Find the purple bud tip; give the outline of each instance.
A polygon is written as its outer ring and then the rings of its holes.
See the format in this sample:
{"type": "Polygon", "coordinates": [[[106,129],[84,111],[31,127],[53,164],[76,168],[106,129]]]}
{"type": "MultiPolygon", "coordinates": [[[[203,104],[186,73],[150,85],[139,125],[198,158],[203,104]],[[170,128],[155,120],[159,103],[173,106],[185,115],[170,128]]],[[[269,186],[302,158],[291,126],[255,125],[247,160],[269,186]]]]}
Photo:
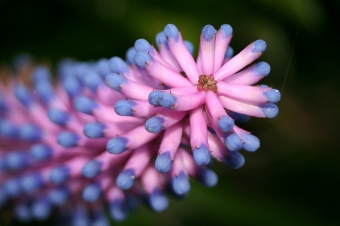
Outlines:
{"type": "Polygon", "coordinates": [[[41,129],[34,125],[34,124],[29,123],[22,125],[19,131],[20,138],[27,141],[39,141],[42,137],[43,134],[41,129]]]}
{"type": "Polygon", "coordinates": [[[125,190],[129,189],[134,185],[136,177],[133,169],[127,169],[123,171],[118,175],[118,176],[116,180],[116,184],[120,189],[125,190]]]}
{"type": "Polygon", "coordinates": [[[127,147],[128,139],[123,137],[117,137],[110,139],[107,143],[107,151],[111,153],[112,154],[119,154],[125,151],[127,147]]]}
{"type": "Polygon", "coordinates": [[[270,103],[262,107],[261,108],[262,111],[267,118],[272,118],[276,117],[277,113],[278,115],[279,110],[277,106],[277,105],[270,103]]]}
{"type": "Polygon", "coordinates": [[[228,132],[233,128],[235,124],[234,125],[234,120],[230,117],[226,115],[223,115],[220,119],[218,123],[219,129],[223,132],[228,132]]]}
{"type": "Polygon", "coordinates": [[[13,178],[11,178],[6,181],[3,187],[2,186],[4,192],[2,193],[1,194],[5,196],[5,194],[9,195],[11,197],[18,197],[22,191],[20,182],[21,182],[19,178],[15,177],[13,178]]]}
{"type": "Polygon", "coordinates": [[[104,210],[94,210],[92,222],[91,222],[93,226],[110,226],[109,220],[108,219],[104,210]]]}
{"type": "Polygon", "coordinates": [[[233,28],[228,24],[223,24],[222,26],[221,24],[220,30],[222,31],[224,35],[223,37],[225,38],[231,35],[232,35],[233,31],[233,28]]]}
{"type": "Polygon", "coordinates": [[[267,76],[270,72],[271,68],[269,64],[263,61],[258,63],[257,63],[254,68],[253,71],[257,74],[261,75],[262,76],[267,76]]]}
{"type": "Polygon", "coordinates": [[[69,77],[65,77],[62,81],[63,86],[66,92],[71,96],[75,96],[80,94],[82,88],[80,83],[76,77],[70,76],[69,77]]]}
{"type": "Polygon", "coordinates": [[[124,60],[119,57],[112,57],[109,61],[110,67],[112,72],[115,73],[119,73],[117,74],[121,73],[123,74],[128,72],[129,70],[129,68],[127,64],[124,60]]]}
{"type": "Polygon", "coordinates": [[[155,166],[158,171],[162,173],[164,173],[168,172],[171,168],[172,164],[172,160],[169,152],[165,152],[157,156],[155,163],[155,166]]]}
{"type": "Polygon", "coordinates": [[[83,131],[86,136],[90,138],[96,138],[103,137],[104,135],[104,131],[106,127],[105,124],[98,122],[87,122],[84,127],[84,131],[83,131]]]}
{"type": "Polygon", "coordinates": [[[128,64],[133,65],[135,64],[134,60],[134,56],[136,53],[136,51],[134,47],[131,47],[127,50],[126,55],[126,62],[127,60],[128,64]]]}
{"type": "Polygon", "coordinates": [[[47,113],[48,114],[48,118],[53,122],[59,125],[64,125],[69,121],[70,117],[69,113],[59,109],[55,108],[50,108],[47,113]]]}
{"type": "Polygon", "coordinates": [[[92,90],[95,91],[103,84],[102,79],[99,74],[98,74],[95,72],[88,72],[90,73],[86,73],[83,80],[84,80],[84,84],[92,90]]]}
{"type": "Polygon", "coordinates": [[[159,32],[156,36],[156,42],[158,46],[158,48],[162,45],[166,46],[167,48],[168,46],[168,45],[166,37],[164,33],[165,32],[159,32]]]}
{"type": "Polygon", "coordinates": [[[48,197],[53,204],[60,206],[67,202],[70,195],[70,191],[65,187],[58,187],[53,189],[48,193],[48,197]]]}
{"type": "Polygon", "coordinates": [[[57,166],[52,169],[50,175],[50,180],[55,184],[60,184],[64,182],[68,179],[69,175],[69,169],[65,166],[57,166]]]}
{"type": "Polygon", "coordinates": [[[151,194],[149,197],[149,203],[152,209],[157,212],[161,212],[165,210],[168,206],[168,200],[167,198],[161,190],[157,189],[155,189],[151,194]]]}
{"type": "Polygon", "coordinates": [[[85,226],[90,225],[89,213],[88,212],[86,208],[81,205],[78,205],[74,211],[73,210],[72,217],[72,224],[70,224],[74,226],[78,225],[85,226]]]}
{"type": "Polygon", "coordinates": [[[147,62],[151,61],[152,59],[150,55],[144,52],[137,52],[134,56],[134,60],[135,64],[139,66],[140,67],[145,69],[146,67],[147,62]]]}
{"type": "Polygon", "coordinates": [[[265,41],[260,39],[258,41],[257,39],[254,43],[251,51],[255,53],[261,53],[265,51],[267,46],[265,41]]]}
{"type": "Polygon", "coordinates": [[[84,165],[82,169],[82,175],[85,177],[90,179],[95,177],[99,174],[102,165],[100,161],[95,160],[91,160],[84,165]]]}
{"type": "Polygon", "coordinates": [[[76,98],[74,104],[75,108],[79,111],[86,114],[92,114],[92,111],[97,107],[97,103],[93,100],[87,97],[81,96],[80,96],[76,98]]]}
{"type": "Polygon", "coordinates": [[[171,39],[175,39],[175,41],[177,41],[179,37],[179,32],[176,26],[172,24],[169,24],[165,26],[164,30],[164,34],[165,34],[167,38],[171,39]]]}
{"type": "Polygon", "coordinates": [[[8,196],[7,195],[4,187],[2,186],[0,186],[0,195],[1,193],[0,198],[0,207],[3,207],[7,201],[8,200],[8,196]]]}
{"type": "Polygon", "coordinates": [[[164,119],[160,117],[152,117],[148,119],[145,123],[145,128],[148,132],[153,133],[157,133],[161,131],[163,129],[164,119]]]}
{"type": "Polygon", "coordinates": [[[179,195],[183,195],[189,192],[191,187],[187,176],[182,170],[177,177],[172,178],[172,186],[175,193],[179,195]]]}
{"type": "Polygon", "coordinates": [[[192,43],[189,41],[185,40],[184,43],[187,49],[190,53],[192,56],[194,52],[194,47],[192,43]]]}
{"type": "Polygon", "coordinates": [[[149,103],[154,106],[158,106],[159,99],[160,99],[163,93],[164,92],[159,91],[155,90],[157,91],[153,91],[149,94],[148,99],[149,103]]]}
{"type": "Polygon", "coordinates": [[[57,140],[59,144],[65,147],[73,147],[77,146],[78,142],[80,138],[79,137],[76,133],[65,131],[58,134],[57,140]]]}
{"type": "Polygon", "coordinates": [[[19,170],[23,169],[27,167],[29,163],[29,159],[26,153],[18,151],[13,151],[9,153],[8,153],[6,157],[6,164],[9,169],[14,170],[19,170]]]}
{"type": "Polygon", "coordinates": [[[30,91],[25,85],[21,84],[16,84],[14,88],[14,93],[17,99],[26,107],[28,107],[33,101],[33,97],[30,91]]]}
{"type": "Polygon", "coordinates": [[[240,152],[235,151],[233,152],[228,152],[228,157],[222,161],[231,168],[233,169],[237,169],[243,166],[245,162],[244,156],[239,153],[240,152]]]}
{"type": "Polygon", "coordinates": [[[99,184],[95,183],[94,183],[87,185],[83,191],[82,194],[83,199],[88,202],[92,203],[98,200],[101,194],[102,190],[99,184]]]}
{"type": "Polygon", "coordinates": [[[107,85],[109,87],[117,91],[120,91],[121,89],[121,85],[127,82],[127,81],[124,77],[114,73],[109,74],[111,75],[106,76],[105,81],[105,82],[107,85]]]}
{"type": "Polygon", "coordinates": [[[115,111],[118,115],[125,116],[133,116],[133,109],[136,104],[134,101],[128,100],[120,100],[116,102],[114,107],[115,111]]]}
{"type": "Polygon", "coordinates": [[[112,202],[109,207],[109,211],[112,218],[117,221],[122,221],[127,217],[128,213],[128,207],[125,202],[124,202],[120,200],[116,200],[112,202]]]}
{"type": "Polygon", "coordinates": [[[213,26],[209,25],[205,25],[207,26],[204,26],[202,30],[202,34],[204,38],[206,41],[210,41],[214,38],[216,31],[216,30],[213,26]]]}
{"type": "Polygon", "coordinates": [[[242,148],[246,150],[246,151],[253,152],[257,150],[260,146],[260,140],[255,136],[251,134],[246,133],[244,134],[243,135],[243,143],[242,148]]]}
{"type": "Polygon", "coordinates": [[[32,211],[32,214],[34,218],[41,221],[42,220],[46,220],[49,216],[52,209],[52,206],[50,201],[45,197],[44,197],[37,200],[33,203],[31,207],[32,211]]]}
{"type": "Polygon", "coordinates": [[[232,58],[232,57],[234,53],[234,51],[232,47],[228,46],[228,47],[225,54],[225,59],[227,59],[232,58]]]}
{"type": "Polygon", "coordinates": [[[1,120],[0,123],[0,133],[3,137],[10,138],[16,138],[18,136],[19,132],[15,125],[10,121],[8,120],[1,120]]]}
{"type": "Polygon", "coordinates": [[[0,173],[4,172],[5,171],[7,166],[6,165],[6,161],[4,157],[0,155],[0,173]]]}
{"type": "Polygon", "coordinates": [[[2,93],[0,93],[0,111],[7,112],[9,111],[7,110],[9,110],[5,100],[2,93]]]}
{"type": "Polygon", "coordinates": [[[52,154],[52,150],[50,146],[42,144],[36,144],[32,146],[31,145],[30,153],[32,158],[39,161],[47,160],[47,159],[51,158],[52,154]]]}
{"type": "Polygon", "coordinates": [[[100,59],[98,62],[97,66],[97,70],[102,78],[104,78],[109,74],[111,73],[110,65],[109,64],[109,60],[105,59],[100,59]]]}
{"type": "Polygon", "coordinates": [[[15,215],[20,222],[29,222],[31,219],[32,218],[31,213],[31,209],[28,205],[27,203],[19,203],[21,204],[17,204],[15,208],[15,215]]]}
{"type": "Polygon", "coordinates": [[[270,103],[274,103],[278,102],[281,98],[281,96],[280,92],[276,89],[273,89],[266,91],[264,94],[267,98],[270,103]]]}
{"type": "Polygon", "coordinates": [[[81,63],[77,63],[74,68],[75,68],[75,73],[77,77],[80,81],[82,80],[85,74],[89,72],[89,65],[83,62],[79,62],[81,63]]]}
{"type": "Polygon", "coordinates": [[[45,103],[49,103],[51,101],[55,98],[54,88],[51,83],[52,82],[44,80],[35,83],[35,89],[39,96],[45,103]]]}
{"type": "Polygon", "coordinates": [[[43,80],[46,81],[50,81],[51,79],[51,75],[49,70],[46,66],[42,65],[41,65],[34,67],[32,74],[32,78],[33,82],[38,82],[43,80]]]}
{"type": "Polygon", "coordinates": [[[203,165],[207,165],[210,161],[211,159],[210,154],[208,148],[204,145],[202,144],[201,146],[193,151],[193,154],[195,162],[200,166],[203,165]]]}
{"type": "Polygon", "coordinates": [[[146,53],[150,51],[151,49],[152,51],[152,48],[150,44],[147,40],[143,39],[139,39],[135,41],[135,45],[134,45],[136,52],[146,52],[146,53]]]}
{"type": "Polygon", "coordinates": [[[158,99],[158,105],[168,109],[171,109],[175,103],[176,102],[176,98],[173,94],[165,92],[162,92],[158,99]]]}
{"type": "Polygon", "coordinates": [[[207,168],[200,168],[198,174],[198,180],[204,185],[208,187],[212,187],[216,185],[218,181],[218,178],[215,172],[207,168]]]}
{"type": "Polygon", "coordinates": [[[235,151],[241,149],[242,145],[242,141],[240,137],[235,133],[233,133],[228,136],[224,138],[223,139],[226,146],[230,151],[235,151]]]}
{"type": "Polygon", "coordinates": [[[43,186],[44,183],[41,174],[37,173],[31,173],[33,174],[28,174],[23,176],[21,180],[21,186],[23,190],[29,193],[33,193],[34,192],[38,189],[43,186]]]}

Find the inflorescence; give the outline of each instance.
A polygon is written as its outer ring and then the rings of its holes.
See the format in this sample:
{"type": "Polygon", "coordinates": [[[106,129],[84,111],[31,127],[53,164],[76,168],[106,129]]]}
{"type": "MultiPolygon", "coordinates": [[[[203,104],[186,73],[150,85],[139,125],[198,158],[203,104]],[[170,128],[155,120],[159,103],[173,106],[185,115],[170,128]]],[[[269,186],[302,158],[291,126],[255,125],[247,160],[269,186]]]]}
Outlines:
{"type": "Polygon", "coordinates": [[[126,62],[118,57],[88,63],[65,60],[59,66],[57,73],[58,79],[53,82],[50,70],[44,65],[31,66],[26,59],[18,63],[14,69],[14,76],[25,68],[32,67],[30,85],[19,76],[15,76],[0,84],[0,206],[13,208],[16,218],[22,222],[34,219],[43,220],[49,217],[53,209],[70,221],[66,225],[78,225],[82,222],[91,222],[101,225],[109,225],[104,211],[107,207],[111,217],[118,221],[123,220],[139,199],[157,212],[165,210],[169,203],[164,191],[181,198],[190,191],[190,179],[194,178],[209,188],[217,183],[217,175],[209,168],[213,158],[236,170],[244,165],[244,158],[239,150],[254,152],[260,147],[260,140],[249,132],[235,125],[235,115],[274,118],[279,111],[275,103],[280,100],[280,92],[265,85],[252,86],[270,73],[270,66],[264,61],[245,67],[262,55],[266,48],[264,40],[256,40],[235,56],[229,44],[232,37],[232,27],[224,23],[217,32],[212,25],[206,25],[202,30],[197,60],[193,58],[193,45],[183,39],[176,26],[169,23],[156,37],[157,49],[144,39],[137,40],[134,46],[127,51],[126,62]]]}

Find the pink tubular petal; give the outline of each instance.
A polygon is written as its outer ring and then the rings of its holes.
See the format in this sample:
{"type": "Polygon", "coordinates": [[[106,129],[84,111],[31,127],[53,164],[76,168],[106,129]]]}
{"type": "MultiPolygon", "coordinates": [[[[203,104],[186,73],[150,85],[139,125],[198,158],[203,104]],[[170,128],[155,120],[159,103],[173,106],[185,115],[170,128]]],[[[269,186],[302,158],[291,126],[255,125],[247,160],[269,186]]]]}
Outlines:
{"type": "Polygon", "coordinates": [[[134,100],[135,105],[133,106],[132,111],[133,116],[138,117],[144,118],[148,118],[156,114],[161,112],[164,109],[161,107],[155,107],[151,105],[150,104],[148,101],[138,100],[134,100]]]}
{"type": "Polygon", "coordinates": [[[254,72],[254,67],[255,69],[256,64],[253,64],[253,65],[245,69],[226,78],[223,81],[228,83],[244,85],[251,85],[256,83],[264,77],[264,76],[258,74],[254,72]]]}
{"type": "Polygon", "coordinates": [[[124,83],[120,86],[120,90],[127,98],[132,99],[143,100],[147,100],[148,98],[149,93],[153,91],[153,88],[147,85],[145,85],[129,80],[127,80],[129,81],[124,83]]]}
{"type": "Polygon", "coordinates": [[[197,83],[199,74],[197,68],[196,64],[191,54],[187,49],[183,41],[181,33],[179,33],[179,37],[177,41],[173,39],[168,39],[168,41],[169,47],[176,59],[179,64],[193,85],[197,83]]]}
{"type": "Polygon", "coordinates": [[[144,145],[143,145],[134,150],[132,154],[127,162],[124,167],[124,169],[133,169],[136,177],[139,177],[143,172],[146,167],[150,161],[151,158],[153,154],[153,150],[150,144],[146,144],[144,145]]]}
{"type": "Polygon", "coordinates": [[[150,194],[152,193],[154,189],[159,188],[157,189],[162,189],[163,185],[161,178],[162,175],[157,171],[153,165],[149,165],[144,172],[141,178],[141,181],[144,188],[147,193],[150,194]]]}
{"type": "Polygon", "coordinates": [[[163,85],[157,80],[145,73],[145,71],[134,65],[131,65],[128,73],[123,73],[123,76],[127,78],[129,80],[135,81],[135,82],[150,86],[155,89],[162,89],[163,85]]]}
{"type": "Polygon", "coordinates": [[[207,125],[206,120],[203,113],[203,105],[199,107],[194,109],[190,111],[190,121],[191,133],[190,131],[191,136],[190,141],[192,149],[193,150],[197,149],[198,148],[203,144],[205,144],[208,148],[207,133],[207,125]]]}
{"type": "Polygon", "coordinates": [[[198,166],[196,162],[194,161],[193,156],[183,149],[181,149],[181,155],[184,168],[189,175],[191,176],[195,176],[198,166]]]}
{"type": "Polygon", "coordinates": [[[81,175],[82,169],[84,165],[87,162],[92,158],[88,157],[81,157],[77,156],[69,160],[62,165],[65,165],[69,170],[69,178],[71,178],[76,177],[81,175]]]}
{"type": "Polygon", "coordinates": [[[163,138],[159,149],[158,154],[161,154],[165,152],[169,152],[172,160],[173,158],[174,160],[175,154],[180,144],[183,131],[182,123],[180,122],[177,123],[171,126],[167,129],[165,130],[163,138]]]}
{"type": "Polygon", "coordinates": [[[131,153],[132,152],[124,152],[118,155],[114,155],[108,152],[109,151],[105,151],[93,159],[94,160],[99,161],[101,164],[101,172],[105,172],[111,168],[114,167],[122,166],[125,161],[130,157],[131,153]]]}
{"type": "Polygon", "coordinates": [[[92,113],[95,118],[97,118],[102,121],[121,124],[126,124],[127,127],[131,126],[134,127],[143,123],[144,122],[143,119],[125,116],[121,116],[116,113],[114,109],[114,107],[110,107],[106,105],[100,104],[93,110],[93,112],[92,113]]]}
{"type": "Polygon", "coordinates": [[[163,130],[168,128],[178,122],[183,119],[187,112],[175,111],[165,109],[158,114],[154,116],[161,117],[163,120],[164,118],[163,130]]]}
{"type": "Polygon", "coordinates": [[[177,177],[180,172],[184,172],[188,175],[194,176],[197,168],[198,168],[197,164],[194,162],[193,158],[188,152],[181,148],[179,148],[177,153],[173,162],[173,165],[171,169],[171,176],[173,177],[177,177]]]}
{"type": "Polygon", "coordinates": [[[182,69],[168,47],[163,44],[160,44],[159,48],[159,52],[161,56],[170,66],[170,68],[173,68],[174,70],[179,72],[183,70],[182,69]]]}
{"type": "Polygon", "coordinates": [[[220,139],[215,135],[210,132],[208,132],[208,142],[211,153],[212,156],[216,159],[220,161],[221,161],[227,157],[227,151],[226,147],[220,139]]]}
{"type": "Polygon", "coordinates": [[[214,72],[217,72],[221,67],[223,63],[225,54],[231,40],[232,36],[233,35],[227,36],[229,37],[224,37],[224,33],[222,30],[218,30],[217,34],[216,32],[215,49],[215,54],[214,59],[215,57],[214,64],[214,72]]]}
{"type": "Polygon", "coordinates": [[[98,138],[92,139],[94,138],[89,138],[82,134],[78,134],[79,138],[80,138],[78,142],[78,146],[83,147],[88,147],[105,150],[106,144],[109,139],[109,138],[106,137],[102,138],[98,138]]]}
{"type": "Polygon", "coordinates": [[[110,88],[104,84],[104,85],[97,89],[97,98],[95,99],[99,99],[99,101],[103,103],[108,105],[112,105],[119,100],[125,99],[126,97],[121,93],[110,88]]]}
{"type": "Polygon", "coordinates": [[[198,71],[201,76],[203,73],[203,68],[202,61],[200,53],[197,57],[197,58],[196,62],[198,71]]]}
{"type": "Polygon", "coordinates": [[[105,194],[106,198],[109,203],[114,201],[117,200],[125,200],[125,196],[123,191],[116,186],[115,184],[111,184],[111,186],[107,190],[105,194]]]}
{"type": "Polygon", "coordinates": [[[219,98],[223,106],[227,109],[238,113],[245,114],[251,116],[262,118],[266,117],[265,116],[260,107],[255,105],[250,104],[234,100],[225,96],[219,96],[219,98]]]}
{"type": "Polygon", "coordinates": [[[206,108],[208,112],[210,117],[211,123],[215,131],[217,130],[220,132],[221,132],[218,126],[218,123],[220,119],[223,115],[227,115],[227,114],[219,99],[218,98],[217,94],[213,93],[212,91],[208,91],[206,97],[206,108]]]}
{"type": "Polygon", "coordinates": [[[127,149],[131,150],[135,149],[144,144],[148,142],[153,139],[159,135],[158,133],[150,133],[147,131],[145,129],[144,125],[142,125],[138,127],[123,135],[123,137],[127,138],[128,140],[127,144],[126,145],[127,149]]]}
{"type": "Polygon", "coordinates": [[[183,163],[182,154],[182,152],[186,152],[184,150],[180,148],[177,152],[174,159],[173,160],[172,166],[171,169],[171,176],[173,177],[177,177],[180,172],[183,171],[186,173],[183,163]]]}
{"type": "Polygon", "coordinates": [[[174,95],[176,98],[175,104],[171,107],[171,110],[180,111],[188,111],[202,105],[205,101],[206,92],[196,92],[195,94],[185,95],[180,96],[174,95]]]}
{"type": "MultiPolygon", "coordinates": [[[[109,123],[105,124],[105,128],[106,127],[103,132],[104,137],[113,138],[111,137],[116,137],[120,135],[124,134],[135,128],[137,128],[135,127],[142,124],[133,124],[122,121],[121,123],[117,123],[113,124],[109,123]]],[[[95,137],[94,139],[96,139],[95,137]]]]}
{"type": "Polygon", "coordinates": [[[237,99],[239,101],[256,104],[264,104],[268,102],[268,98],[264,95],[264,92],[269,90],[272,88],[266,87],[258,87],[245,85],[231,84],[221,81],[217,83],[217,91],[219,95],[227,96],[228,97],[237,99]]]}
{"type": "Polygon", "coordinates": [[[232,58],[221,67],[214,75],[216,80],[220,81],[237,72],[258,58],[262,55],[262,52],[253,52],[251,51],[254,45],[254,42],[250,44],[238,54],[232,58]]]}
{"type": "MultiPolygon", "coordinates": [[[[153,48],[152,46],[153,50],[148,52],[148,53],[153,59],[154,60],[158,62],[166,67],[170,68],[174,70],[177,68],[175,67],[173,67],[172,64],[168,63],[169,62],[165,60],[157,51],[154,47],[153,48]]],[[[176,61],[173,56],[173,58],[175,61],[176,63],[176,61]]],[[[170,51],[167,52],[171,53],[170,51]]]]}
{"type": "Polygon", "coordinates": [[[173,93],[171,94],[178,95],[188,95],[195,94],[197,91],[197,86],[189,85],[191,86],[183,87],[178,87],[166,90],[161,90],[164,92],[173,93]]]}
{"type": "Polygon", "coordinates": [[[214,70],[214,61],[215,55],[214,57],[215,51],[215,41],[216,35],[214,35],[213,39],[207,42],[201,33],[200,39],[200,43],[199,56],[203,71],[203,74],[208,75],[213,74],[214,70]]]}
{"type": "Polygon", "coordinates": [[[191,83],[178,72],[175,71],[155,60],[153,61],[148,61],[146,65],[146,69],[149,75],[157,79],[161,82],[170,87],[177,87],[188,86],[192,85],[191,83]]]}

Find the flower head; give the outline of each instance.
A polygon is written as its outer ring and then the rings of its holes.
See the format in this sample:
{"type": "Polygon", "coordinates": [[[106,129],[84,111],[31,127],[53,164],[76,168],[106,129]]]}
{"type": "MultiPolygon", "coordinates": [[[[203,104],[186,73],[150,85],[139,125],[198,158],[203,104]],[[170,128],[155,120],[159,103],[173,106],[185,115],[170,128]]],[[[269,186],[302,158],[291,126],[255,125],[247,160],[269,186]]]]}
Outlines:
{"type": "Polygon", "coordinates": [[[280,92],[265,85],[252,86],[269,73],[270,67],[265,61],[245,67],[261,56],[267,45],[262,39],[254,42],[232,58],[232,49],[228,47],[232,36],[231,25],[222,25],[217,32],[210,24],[202,29],[197,60],[193,59],[193,45],[183,39],[176,26],[169,24],[156,37],[158,50],[143,39],[136,40],[134,48],[127,50],[127,60],[116,57],[89,63],[66,60],[59,65],[57,81],[53,85],[50,70],[45,66],[29,66],[28,61],[18,63],[15,71],[20,71],[20,67],[30,68],[31,83],[27,84],[19,77],[9,79],[8,84],[0,84],[0,207],[16,199],[15,214],[20,221],[35,219],[44,220],[50,215],[53,206],[70,209],[68,218],[76,225],[94,223],[107,223],[103,207],[108,206],[111,217],[118,221],[124,220],[138,197],[145,201],[156,213],[164,210],[169,206],[165,190],[177,196],[185,196],[191,189],[190,178],[195,178],[207,187],[214,186],[218,180],[217,176],[209,167],[212,157],[235,169],[244,165],[244,159],[239,150],[256,151],[261,143],[257,137],[235,125],[233,114],[237,113],[258,117],[275,117],[278,112],[276,103],[280,98],[280,92]],[[89,218],[89,211],[93,217],[89,218]]]}

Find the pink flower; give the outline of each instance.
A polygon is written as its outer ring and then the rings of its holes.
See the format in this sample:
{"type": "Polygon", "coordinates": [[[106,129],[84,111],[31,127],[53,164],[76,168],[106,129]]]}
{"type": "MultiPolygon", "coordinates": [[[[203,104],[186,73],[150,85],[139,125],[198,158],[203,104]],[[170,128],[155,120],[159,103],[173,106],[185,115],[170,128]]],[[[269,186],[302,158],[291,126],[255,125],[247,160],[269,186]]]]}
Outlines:
{"type": "Polygon", "coordinates": [[[244,158],[238,151],[242,149],[253,152],[260,146],[259,139],[236,125],[231,114],[238,113],[251,116],[274,118],[279,111],[275,104],[280,98],[280,92],[265,85],[252,86],[269,73],[270,69],[268,63],[262,62],[243,68],[260,57],[267,44],[261,40],[254,41],[238,54],[232,58],[232,49],[228,46],[232,36],[232,27],[223,24],[217,32],[211,25],[205,26],[202,31],[198,56],[196,62],[192,56],[193,48],[191,43],[183,40],[181,34],[174,25],[169,24],[156,38],[158,51],[144,39],[137,40],[134,47],[127,51],[127,62],[118,57],[87,63],[66,60],[59,65],[58,79],[53,85],[49,69],[44,66],[35,66],[26,58],[19,62],[16,69],[32,77],[31,85],[27,86],[19,77],[9,79],[8,84],[0,84],[0,207],[9,202],[15,202],[14,213],[20,221],[27,221],[34,219],[43,220],[49,217],[54,206],[60,209],[76,225],[93,223],[108,224],[104,211],[107,206],[111,216],[118,221],[124,220],[137,198],[145,201],[156,212],[166,210],[168,202],[165,191],[177,196],[184,196],[191,190],[190,178],[195,178],[207,187],[214,186],[218,180],[217,175],[208,167],[212,157],[235,169],[244,165],[244,158]]]}

